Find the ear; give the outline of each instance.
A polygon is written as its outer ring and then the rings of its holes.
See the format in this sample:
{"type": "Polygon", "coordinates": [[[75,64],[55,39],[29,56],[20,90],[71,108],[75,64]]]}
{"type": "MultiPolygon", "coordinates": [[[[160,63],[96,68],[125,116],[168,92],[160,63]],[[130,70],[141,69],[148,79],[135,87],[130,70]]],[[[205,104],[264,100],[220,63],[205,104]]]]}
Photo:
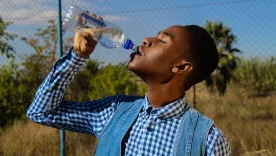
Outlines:
{"type": "Polygon", "coordinates": [[[187,73],[191,71],[193,67],[191,63],[186,61],[182,61],[178,63],[174,65],[174,66],[171,71],[172,71],[172,72],[177,74],[178,72],[178,74],[187,73]]]}

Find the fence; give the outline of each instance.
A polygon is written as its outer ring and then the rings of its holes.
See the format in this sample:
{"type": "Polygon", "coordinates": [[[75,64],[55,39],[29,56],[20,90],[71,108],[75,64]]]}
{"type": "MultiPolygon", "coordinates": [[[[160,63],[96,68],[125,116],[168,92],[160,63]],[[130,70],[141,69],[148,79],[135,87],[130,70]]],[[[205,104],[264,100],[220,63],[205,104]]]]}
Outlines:
{"type": "MultiPolygon", "coordinates": [[[[79,6],[85,10],[88,10],[121,27],[127,37],[131,38],[135,43],[140,44],[143,38],[149,36],[155,36],[161,30],[176,24],[182,25],[195,24],[202,26],[206,25],[206,20],[213,21],[217,20],[223,22],[223,24],[232,29],[237,38],[237,43],[234,45],[242,51],[241,57],[250,57],[254,56],[267,57],[275,55],[276,34],[275,29],[275,11],[274,7],[276,2],[271,0],[232,0],[224,1],[220,0],[214,1],[206,1],[202,0],[198,1],[180,0],[163,1],[157,0],[145,1],[131,1],[119,0],[115,1],[105,0],[98,1],[72,0],[62,1],[62,13],[64,14],[70,5],[74,4],[79,6]]],[[[0,9],[0,14],[4,21],[14,22],[8,26],[7,31],[13,33],[17,34],[21,37],[27,37],[34,36],[38,28],[42,29],[48,27],[48,20],[57,20],[57,8],[56,10],[57,1],[53,0],[42,0],[38,1],[28,0],[19,1],[13,0],[1,2],[0,9]]],[[[108,50],[98,46],[92,58],[108,63],[116,64],[125,61],[129,60],[129,52],[122,50],[108,50]]],[[[15,48],[17,55],[28,55],[34,51],[18,37],[12,44],[15,48]]],[[[66,32],[65,38],[72,37],[74,34],[66,32]]],[[[20,57],[15,60],[20,61],[20,57]]]]}
{"type": "MultiPolygon", "coordinates": [[[[131,38],[135,43],[140,44],[144,37],[156,36],[158,32],[172,25],[185,25],[196,24],[204,27],[207,20],[212,22],[216,21],[220,21],[226,26],[230,28],[237,39],[233,46],[243,52],[237,55],[242,58],[260,57],[264,59],[276,56],[276,31],[275,27],[276,23],[276,10],[275,12],[276,1],[270,0],[218,0],[214,1],[208,0],[200,0],[196,1],[186,0],[172,0],[168,1],[164,0],[144,0],[136,1],[118,0],[114,1],[110,0],[67,0],[62,2],[62,14],[63,16],[71,4],[77,5],[83,9],[102,17],[105,20],[113,23],[121,27],[127,37],[131,38]]],[[[58,0],[41,0],[37,1],[31,0],[10,0],[1,2],[0,7],[0,15],[5,22],[13,22],[7,27],[6,31],[17,36],[15,40],[8,42],[15,48],[15,61],[19,63],[22,61],[23,57],[35,53],[34,49],[23,40],[24,37],[30,38],[36,36],[37,29],[46,29],[49,25],[49,20],[57,21],[57,10],[58,0]]],[[[121,49],[106,49],[98,45],[91,58],[107,64],[118,64],[129,60],[129,52],[121,49]]],[[[6,65],[9,60],[2,55],[0,58],[0,65],[6,65]]],[[[64,41],[68,38],[74,36],[73,32],[66,32],[63,37],[64,41]]]]}

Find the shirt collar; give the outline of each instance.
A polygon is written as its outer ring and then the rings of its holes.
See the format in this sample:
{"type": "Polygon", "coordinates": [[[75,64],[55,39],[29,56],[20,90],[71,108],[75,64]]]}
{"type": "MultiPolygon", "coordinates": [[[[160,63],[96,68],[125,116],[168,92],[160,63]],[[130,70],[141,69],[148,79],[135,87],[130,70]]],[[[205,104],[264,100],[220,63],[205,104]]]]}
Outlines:
{"type": "Polygon", "coordinates": [[[182,97],[173,102],[166,105],[162,107],[158,108],[153,108],[149,102],[147,98],[147,93],[145,97],[145,102],[143,106],[143,111],[148,114],[156,114],[159,119],[169,119],[175,117],[177,117],[183,114],[188,105],[185,96],[182,97]]]}

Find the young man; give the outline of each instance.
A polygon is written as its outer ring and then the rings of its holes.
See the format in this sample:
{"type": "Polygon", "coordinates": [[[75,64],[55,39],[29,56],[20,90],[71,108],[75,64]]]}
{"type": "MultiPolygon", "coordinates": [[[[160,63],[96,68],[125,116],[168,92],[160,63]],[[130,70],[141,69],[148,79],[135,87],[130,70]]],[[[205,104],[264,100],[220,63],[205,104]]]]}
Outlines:
{"type": "Polygon", "coordinates": [[[94,101],[86,102],[74,102],[62,101],[66,89],[74,76],[84,64],[89,55],[93,52],[97,42],[92,39],[91,34],[78,32],[75,34],[74,47],[70,50],[69,54],[59,60],[38,90],[34,100],[27,112],[27,116],[32,120],[37,123],[53,127],[79,132],[93,134],[98,138],[98,142],[96,155],[135,155],[133,156],[162,155],[166,156],[173,155],[177,156],[200,155],[231,155],[230,148],[224,136],[220,130],[214,126],[212,121],[199,113],[188,105],[185,98],[185,91],[197,83],[201,82],[213,72],[217,66],[218,62],[218,56],[216,46],[208,33],[202,28],[198,26],[193,25],[189,26],[173,26],[159,32],[156,37],[146,38],[142,41],[142,44],[137,52],[131,54],[131,58],[128,64],[128,69],[140,77],[147,85],[148,91],[145,97],[137,97],[122,95],[108,97],[94,101]]]}

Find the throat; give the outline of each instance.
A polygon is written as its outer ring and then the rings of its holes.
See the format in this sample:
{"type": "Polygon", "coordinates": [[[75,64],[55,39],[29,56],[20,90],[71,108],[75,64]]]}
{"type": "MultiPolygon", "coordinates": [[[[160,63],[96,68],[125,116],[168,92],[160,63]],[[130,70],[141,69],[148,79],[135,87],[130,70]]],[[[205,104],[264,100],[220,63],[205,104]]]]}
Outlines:
{"type": "Polygon", "coordinates": [[[171,89],[164,87],[160,87],[162,88],[148,88],[148,91],[147,96],[149,103],[150,101],[151,106],[155,108],[159,108],[171,103],[184,96],[185,94],[185,90],[183,89],[179,89],[173,88],[175,89],[169,88],[171,89]]]}

